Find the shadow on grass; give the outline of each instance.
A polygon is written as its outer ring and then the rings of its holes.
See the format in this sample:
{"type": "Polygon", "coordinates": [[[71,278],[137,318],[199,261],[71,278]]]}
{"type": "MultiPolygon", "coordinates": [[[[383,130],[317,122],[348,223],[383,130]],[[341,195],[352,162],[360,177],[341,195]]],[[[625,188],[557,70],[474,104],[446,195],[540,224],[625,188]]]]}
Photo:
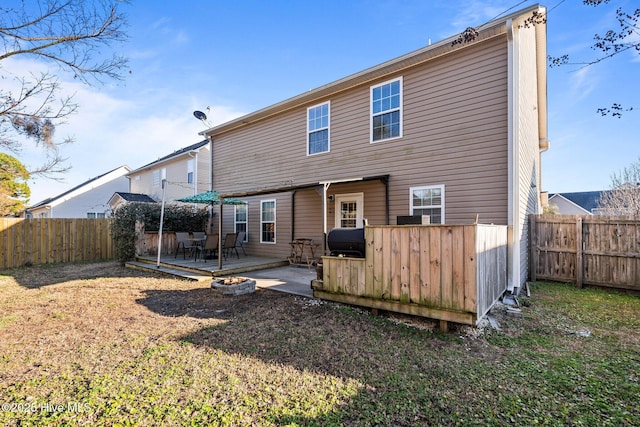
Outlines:
{"type": "Polygon", "coordinates": [[[80,263],[48,264],[29,266],[0,271],[0,278],[3,276],[11,276],[19,285],[28,289],[35,289],[75,280],[88,280],[102,278],[121,278],[158,277],[153,273],[149,273],[139,270],[135,270],[122,266],[119,262],[113,261],[97,262],[80,263]]]}
{"type": "Polygon", "coordinates": [[[228,320],[224,324],[203,328],[193,333],[182,336],[180,340],[204,348],[220,350],[230,354],[239,354],[260,360],[270,365],[287,365],[299,371],[354,380],[363,385],[358,392],[342,405],[319,417],[308,416],[304,414],[283,414],[272,420],[277,425],[334,425],[338,424],[411,425],[430,423],[438,424],[451,422],[441,418],[442,414],[454,413],[457,403],[453,400],[448,400],[439,392],[446,389],[456,368],[451,364],[448,355],[453,351],[465,356],[456,339],[450,336],[436,335],[432,332],[395,324],[381,317],[373,317],[364,311],[343,306],[266,290],[258,290],[253,294],[230,297],[214,296],[206,288],[184,291],[146,291],[146,297],[137,301],[150,309],[167,316],[209,317],[228,320]]]}

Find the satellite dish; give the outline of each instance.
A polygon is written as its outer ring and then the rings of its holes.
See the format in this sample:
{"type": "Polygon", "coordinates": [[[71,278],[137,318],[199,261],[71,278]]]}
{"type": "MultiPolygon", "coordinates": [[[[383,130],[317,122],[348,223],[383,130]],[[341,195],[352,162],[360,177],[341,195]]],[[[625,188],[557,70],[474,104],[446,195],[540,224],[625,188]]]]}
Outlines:
{"type": "Polygon", "coordinates": [[[207,117],[205,113],[197,110],[193,112],[193,115],[198,119],[203,121],[207,120],[207,117]]]}

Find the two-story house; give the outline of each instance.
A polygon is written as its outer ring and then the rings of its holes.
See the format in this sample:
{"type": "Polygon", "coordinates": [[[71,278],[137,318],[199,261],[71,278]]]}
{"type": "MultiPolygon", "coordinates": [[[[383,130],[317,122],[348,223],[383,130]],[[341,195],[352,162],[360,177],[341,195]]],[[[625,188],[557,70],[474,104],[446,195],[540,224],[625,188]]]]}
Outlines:
{"type": "Polygon", "coordinates": [[[323,247],[327,231],[335,227],[361,227],[366,219],[370,225],[396,224],[399,216],[428,215],[432,224],[496,223],[510,226],[512,233],[509,255],[509,290],[527,280],[527,214],[540,212],[541,152],[547,149],[546,32],[545,23],[531,24],[526,20],[546,9],[536,5],[483,25],[469,40],[454,36],[202,132],[211,143],[213,188],[222,194],[243,199],[248,205],[223,208],[224,232],[239,228],[248,231],[247,251],[255,255],[288,256],[293,238],[312,238],[323,247]]]}
{"type": "Polygon", "coordinates": [[[166,189],[165,202],[171,202],[180,198],[206,191],[211,189],[211,162],[210,143],[207,139],[178,150],[157,160],[132,171],[127,175],[130,181],[128,192],[135,194],[146,195],[157,201],[162,201],[162,181],[166,180],[166,189]]]}

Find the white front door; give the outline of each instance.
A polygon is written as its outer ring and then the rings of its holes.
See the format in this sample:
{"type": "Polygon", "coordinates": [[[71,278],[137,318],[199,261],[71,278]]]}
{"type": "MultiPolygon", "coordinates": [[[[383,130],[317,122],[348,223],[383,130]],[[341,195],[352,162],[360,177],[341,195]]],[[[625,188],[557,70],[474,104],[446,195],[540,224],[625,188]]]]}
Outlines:
{"type": "Polygon", "coordinates": [[[364,207],[363,199],[364,199],[363,193],[353,193],[349,194],[335,194],[335,228],[362,228],[364,225],[363,217],[364,207]]]}

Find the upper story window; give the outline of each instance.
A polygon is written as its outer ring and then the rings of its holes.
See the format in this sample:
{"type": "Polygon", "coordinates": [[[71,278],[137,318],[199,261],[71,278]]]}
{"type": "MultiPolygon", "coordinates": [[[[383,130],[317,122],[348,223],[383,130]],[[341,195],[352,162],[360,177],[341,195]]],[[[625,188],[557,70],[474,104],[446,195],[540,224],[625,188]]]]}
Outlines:
{"type": "Polygon", "coordinates": [[[402,77],[394,80],[371,87],[371,142],[375,142],[388,139],[398,138],[402,136],[402,77]]]}
{"type": "Polygon", "coordinates": [[[307,130],[308,134],[307,139],[307,154],[309,155],[321,153],[329,151],[329,129],[330,103],[326,101],[326,103],[308,108],[307,111],[308,120],[307,121],[308,125],[307,130]]]}
{"type": "Polygon", "coordinates": [[[153,187],[160,187],[163,179],[166,179],[166,168],[161,168],[163,169],[155,170],[153,172],[153,187]]]}
{"type": "Polygon", "coordinates": [[[261,230],[260,243],[276,243],[275,237],[276,225],[276,200],[261,200],[261,230]]]}
{"type": "Polygon", "coordinates": [[[194,170],[195,160],[193,159],[189,159],[187,163],[187,183],[189,184],[193,184],[194,182],[194,170]]]}
{"type": "Polygon", "coordinates": [[[410,187],[410,215],[430,215],[430,224],[444,224],[445,219],[444,200],[444,185],[438,185],[434,186],[410,187]]]}

